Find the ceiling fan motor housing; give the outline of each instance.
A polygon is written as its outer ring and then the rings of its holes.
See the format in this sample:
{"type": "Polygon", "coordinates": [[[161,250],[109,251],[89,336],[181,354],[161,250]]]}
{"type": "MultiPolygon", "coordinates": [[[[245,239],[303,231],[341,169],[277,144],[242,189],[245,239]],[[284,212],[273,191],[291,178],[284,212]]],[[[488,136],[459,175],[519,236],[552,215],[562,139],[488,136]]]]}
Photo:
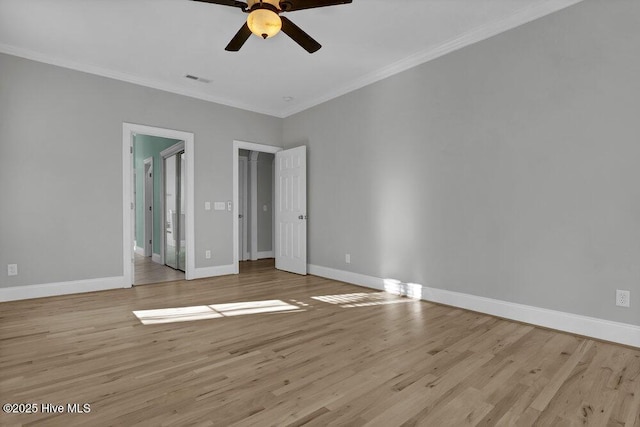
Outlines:
{"type": "Polygon", "coordinates": [[[280,6],[280,1],[278,0],[249,0],[247,1],[248,9],[252,11],[257,4],[259,6],[255,8],[269,8],[269,6],[273,6],[279,13],[282,10],[280,6]]]}
{"type": "Polygon", "coordinates": [[[284,1],[280,1],[280,5],[281,10],[285,11],[289,11],[293,6],[292,2],[288,0],[282,0],[284,1]]]}

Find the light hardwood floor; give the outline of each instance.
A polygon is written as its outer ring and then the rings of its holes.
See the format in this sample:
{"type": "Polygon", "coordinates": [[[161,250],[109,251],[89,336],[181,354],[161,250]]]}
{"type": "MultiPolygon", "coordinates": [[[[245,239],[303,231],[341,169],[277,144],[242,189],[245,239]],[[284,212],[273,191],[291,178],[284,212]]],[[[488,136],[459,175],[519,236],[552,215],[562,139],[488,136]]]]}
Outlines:
{"type": "Polygon", "coordinates": [[[150,257],[146,257],[136,254],[135,253],[134,262],[134,285],[138,286],[139,285],[152,284],[171,281],[182,280],[185,276],[184,272],[166,266],[152,261],[150,257]]]}
{"type": "Polygon", "coordinates": [[[0,414],[1,425],[74,426],[161,426],[250,426],[360,426],[559,425],[640,426],[640,350],[592,340],[449,307],[402,298],[313,276],[303,277],[274,270],[270,260],[245,264],[241,275],[0,304],[0,393],[3,403],[90,403],[90,414],[0,414]],[[139,313],[145,324],[132,312],[178,307],[197,307],[190,310],[139,313]],[[197,316],[205,320],[184,321],[197,316]]]}

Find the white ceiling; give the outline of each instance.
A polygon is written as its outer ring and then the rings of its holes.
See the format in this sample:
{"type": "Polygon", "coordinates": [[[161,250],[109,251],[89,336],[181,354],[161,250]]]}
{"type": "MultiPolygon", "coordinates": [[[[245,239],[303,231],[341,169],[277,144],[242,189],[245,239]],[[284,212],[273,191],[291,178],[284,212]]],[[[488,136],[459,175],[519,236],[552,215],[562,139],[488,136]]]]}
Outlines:
{"type": "Polygon", "coordinates": [[[289,18],[323,45],[320,51],[310,55],[282,33],[267,41],[252,36],[238,53],[227,52],[223,49],[247,18],[240,9],[186,0],[0,0],[0,52],[7,53],[279,117],[285,117],[424,62],[576,3],[582,0],[354,0],[352,4],[298,11],[286,14],[289,18]],[[204,83],[184,78],[188,73],[211,81],[204,83]]]}

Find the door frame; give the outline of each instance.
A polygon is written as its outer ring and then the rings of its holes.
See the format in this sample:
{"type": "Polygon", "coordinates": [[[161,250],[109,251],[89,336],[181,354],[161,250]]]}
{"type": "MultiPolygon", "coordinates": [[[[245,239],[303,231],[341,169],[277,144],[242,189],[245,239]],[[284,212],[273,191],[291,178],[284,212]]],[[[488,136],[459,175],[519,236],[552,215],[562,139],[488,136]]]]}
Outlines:
{"type": "Polygon", "coordinates": [[[239,210],[239,181],[238,177],[239,169],[239,150],[243,149],[247,150],[274,154],[283,150],[283,148],[264,144],[234,140],[233,143],[232,168],[233,182],[233,213],[232,217],[233,223],[233,270],[234,274],[239,274],[239,210]]]}
{"type": "Polygon", "coordinates": [[[195,140],[194,133],[131,123],[123,122],[122,147],[123,174],[122,187],[122,210],[123,276],[128,288],[133,284],[133,247],[135,240],[133,224],[135,220],[134,201],[133,193],[134,189],[133,139],[136,134],[140,134],[175,139],[184,141],[186,170],[185,175],[185,202],[186,210],[185,215],[186,237],[186,263],[185,280],[192,280],[195,276],[195,259],[194,192],[194,144],[195,140]]]}
{"type": "Polygon", "coordinates": [[[152,257],[153,251],[152,240],[153,242],[153,221],[155,213],[153,209],[154,177],[153,179],[154,170],[153,157],[144,158],[143,167],[144,173],[143,190],[144,212],[143,219],[144,217],[144,257],[152,257]],[[148,176],[149,172],[152,176],[148,176]]]}

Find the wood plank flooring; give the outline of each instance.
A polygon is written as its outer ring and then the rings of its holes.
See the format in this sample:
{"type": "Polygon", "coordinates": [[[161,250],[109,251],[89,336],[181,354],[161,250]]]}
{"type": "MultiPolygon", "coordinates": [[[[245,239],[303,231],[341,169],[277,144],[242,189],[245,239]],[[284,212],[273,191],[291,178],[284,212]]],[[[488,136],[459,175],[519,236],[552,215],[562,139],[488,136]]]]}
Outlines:
{"type": "Polygon", "coordinates": [[[0,414],[0,424],[34,426],[272,426],[451,426],[468,425],[491,426],[535,425],[548,426],[640,426],[640,350],[530,326],[468,311],[394,296],[313,276],[299,276],[274,270],[271,260],[245,264],[240,275],[0,304],[0,394],[2,403],[36,403],[38,414],[0,414]],[[90,413],[42,413],[41,404],[90,404],[90,413]],[[147,311],[182,307],[193,307],[181,310],[147,311]]]}
{"type": "Polygon", "coordinates": [[[146,257],[136,254],[135,253],[134,262],[134,286],[152,284],[171,281],[183,280],[185,276],[184,272],[166,266],[152,261],[150,257],[146,257]]]}

